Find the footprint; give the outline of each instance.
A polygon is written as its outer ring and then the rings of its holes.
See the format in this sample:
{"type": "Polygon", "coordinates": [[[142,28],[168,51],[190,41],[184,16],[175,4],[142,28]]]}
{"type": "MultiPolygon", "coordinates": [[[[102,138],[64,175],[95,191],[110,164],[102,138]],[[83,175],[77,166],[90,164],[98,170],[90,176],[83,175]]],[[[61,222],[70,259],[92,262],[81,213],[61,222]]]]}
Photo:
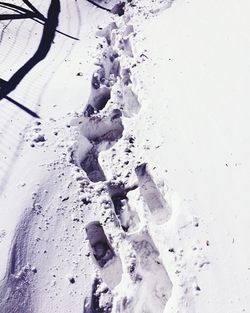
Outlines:
{"type": "Polygon", "coordinates": [[[112,41],[112,34],[113,30],[119,29],[118,28],[117,23],[113,22],[111,23],[106,27],[99,30],[96,34],[96,35],[100,37],[104,37],[106,40],[108,45],[111,45],[112,41]]]}
{"type": "Polygon", "coordinates": [[[123,54],[131,58],[135,57],[134,56],[132,48],[130,41],[130,39],[128,38],[122,38],[119,43],[119,50],[120,48],[123,52],[123,54]]]}
{"type": "Polygon", "coordinates": [[[101,279],[96,277],[94,280],[90,296],[85,298],[84,304],[84,308],[83,313],[110,313],[112,309],[112,295],[110,291],[107,287],[103,286],[101,279]]]}
{"type": "Polygon", "coordinates": [[[138,166],[137,166],[135,170],[138,180],[140,191],[141,194],[151,213],[152,219],[156,224],[160,224],[165,223],[169,219],[171,214],[171,210],[167,202],[159,190],[154,181],[148,170],[146,162],[138,166]]]}
{"type": "Polygon", "coordinates": [[[126,68],[122,69],[122,81],[125,86],[127,86],[131,84],[132,84],[131,76],[131,72],[129,68],[126,68]]]}
{"type": "Polygon", "coordinates": [[[130,25],[127,25],[125,30],[123,34],[125,38],[128,38],[129,36],[134,34],[134,29],[133,25],[129,24],[130,25]]]}
{"type": "Polygon", "coordinates": [[[118,54],[113,48],[109,47],[103,54],[102,64],[100,65],[103,70],[105,77],[104,83],[108,86],[113,86],[117,79],[120,75],[120,65],[119,56],[118,54]]]}
{"type": "Polygon", "coordinates": [[[139,112],[141,105],[136,94],[135,94],[130,85],[125,85],[123,86],[122,87],[122,101],[124,116],[129,117],[131,117],[139,112]]]}
{"type": "Polygon", "coordinates": [[[131,38],[134,34],[134,29],[132,25],[127,25],[127,26],[123,32],[117,33],[117,39],[115,43],[114,42],[114,47],[117,43],[117,47],[121,52],[121,54],[130,58],[133,58],[134,56],[132,46],[130,40],[130,36],[131,38]]]}
{"type": "Polygon", "coordinates": [[[126,117],[131,117],[139,112],[141,105],[136,94],[133,92],[132,87],[131,72],[129,68],[126,68],[121,71],[121,92],[122,90],[121,99],[123,108],[123,112],[126,117]]]}
{"type": "Polygon", "coordinates": [[[97,112],[103,110],[111,97],[111,89],[117,80],[120,75],[120,63],[117,52],[114,51],[113,48],[109,47],[104,51],[102,58],[98,64],[98,70],[93,74],[91,82],[91,91],[86,108],[84,111],[84,116],[90,116],[97,112]]]}
{"type": "Polygon", "coordinates": [[[164,267],[161,263],[158,258],[158,254],[149,241],[144,239],[143,241],[136,242],[137,256],[139,260],[138,269],[138,273],[142,278],[140,290],[140,295],[136,304],[136,307],[145,309],[149,312],[156,312],[160,313],[164,311],[167,302],[171,295],[172,289],[172,283],[164,267]],[[149,300],[148,294],[152,295],[149,300]]]}
{"type": "Polygon", "coordinates": [[[74,123],[74,125],[79,125],[81,135],[85,136],[88,140],[96,145],[106,142],[110,143],[118,141],[122,136],[124,128],[122,122],[121,116],[122,114],[120,110],[116,109],[111,112],[109,116],[105,117],[94,116],[89,118],[85,117],[81,117],[77,119],[74,123]]]}
{"type": "Polygon", "coordinates": [[[111,10],[111,12],[114,14],[118,14],[116,15],[120,16],[124,15],[125,6],[125,2],[120,2],[116,4],[111,10]]]}
{"type": "Polygon", "coordinates": [[[84,115],[86,116],[90,116],[94,114],[96,112],[98,112],[104,108],[106,108],[105,107],[111,96],[111,92],[109,87],[104,86],[100,86],[100,87],[96,89],[94,88],[91,89],[91,92],[86,109],[85,108],[84,115]]]}
{"type": "Polygon", "coordinates": [[[105,181],[106,179],[105,175],[99,163],[98,158],[99,152],[108,149],[116,142],[122,137],[124,128],[122,122],[121,115],[121,111],[115,108],[108,117],[104,117],[94,116],[90,117],[82,116],[72,121],[71,126],[79,126],[79,130],[78,143],[72,149],[71,158],[73,163],[74,163],[81,167],[85,172],[90,180],[93,182],[105,181]]]}
{"type": "Polygon", "coordinates": [[[172,290],[172,283],[165,268],[159,258],[159,253],[146,229],[138,234],[130,236],[130,241],[135,252],[135,257],[130,268],[130,276],[132,281],[131,288],[135,288],[135,289],[130,298],[125,301],[126,305],[124,307],[124,299],[119,305],[121,309],[119,312],[124,312],[131,313],[129,312],[163,313],[167,302],[171,296],[172,290]]]}
{"type": "Polygon", "coordinates": [[[80,162],[80,166],[85,172],[90,180],[91,181],[97,183],[95,182],[105,181],[106,179],[105,175],[99,163],[98,158],[98,153],[95,147],[93,147],[85,156],[85,158],[80,162]]]}
{"type": "Polygon", "coordinates": [[[97,265],[100,271],[100,274],[103,280],[108,286],[109,288],[113,288],[120,283],[122,276],[122,264],[120,258],[116,255],[114,250],[109,242],[101,224],[97,221],[89,223],[86,227],[87,238],[89,242],[91,249],[93,259],[97,265]]]}
{"type": "Polygon", "coordinates": [[[137,230],[140,222],[137,212],[130,207],[127,195],[129,191],[133,190],[138,187],[136,186],[131,187],[133,188],[125,188],[125,187],[122,183],[118,184],[113,183],[109,183],[108,186],[109,193],[113,204],[116,215],[118,218],[120,222],[120,224],[122,228],[125,232],[129,232],[137,230]]]}

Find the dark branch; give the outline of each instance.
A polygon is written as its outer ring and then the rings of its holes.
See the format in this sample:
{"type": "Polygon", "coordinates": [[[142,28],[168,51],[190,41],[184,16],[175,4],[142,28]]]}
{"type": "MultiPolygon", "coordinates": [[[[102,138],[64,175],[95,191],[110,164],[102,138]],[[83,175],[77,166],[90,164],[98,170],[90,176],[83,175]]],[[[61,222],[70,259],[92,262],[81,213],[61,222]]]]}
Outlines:
{"type": "Polygon", "coordinates": [[[21,104],[15,100],[8,96],[5,97],[5,98],[12,103],[24,111],[30,115],[35,118],[40,118],[38,114],[34,112],[25,106],[21,104]]]}
{"type": "Polygon", "coordinates": [[[19,6],[13,4],[2,2],[0,2],[0,6],[8,9],[11,9],[17,12],[30,13],[31,11],[19,6]]]}
{"type": "Polygon", "coordinates": [[[88,2],[101,9],[106,11],[111,12],[111,10],[107,8],[100,5],[94,1],[92,0],[87,0],[88,2]]]}
{"type": "Polygon", "coordinates": [[[44,28],[41,40],[38,48],[34,55],[13,75],[7,83],[0,91],[0,100],[15,89],[17,86],[28,73],[31,69],[46,57],[54,40],[56,29],[58,25],[58,18],[60,10],[60,0],[51,0],[51,4],[48,11],[48,16],[46,21],[44,25],[44,28]]]}
{"type": "Polygon", "coordinates": [[[45,19],[45,17],[29,2],[31,1],[25,0],[22,1],[33,11],[33,12],[37,14],[37,16],[41,18],[41,19],[45,19]]]}
{"type": "MultiPolygon", "coordinates": [[[[44,25],[45,20],[46,22],[46,17],[43,16],[29,1],[25,0],[22,1],[26,4],[26,5],[32,9],[32,11],[26,9],[13,4],[1,2],[0,0],[0,7],[10,9],[15,12],[20,13],[22,12],[26,14],[18,14],[20,15],[14,14],[4,14],[0,15],[0,20],[9,20],[22,19],[26,19],[30,18],[42,25],[44,25]]],[[[80,39],[70,35],[69,35],[59,30],[55,31],[62,35],[63,35],[71,39],[78,40],[80,39]]]]}
{"type": "Polygon", "coordinates": [[[48,14],[45,24],[44,22],[44,27],[41,40],[37,50],[33,56],[29,60],[6,82],[3,80],[0,81],[1,85],[0,94],[0,100],[5,98],[29,114],[34,117],[39,117],[37,114],[21,104],[9,97],[8,98],[8,94],[14,90],[28,73],[41,61],[46,57],[50,49],[54,39],[59,20],[58,21],[60,10],[60,0],[51,0],[50,6],[48,10],[48,14]]]}
{"type": "Polygon", "coordinates": [[[31,19],[35,17],[34,13],[30,13],[28,14],[4,14],[0,15],[0,20],[8,20],[23,19],[27,19],[31,18],[31,19]]]}

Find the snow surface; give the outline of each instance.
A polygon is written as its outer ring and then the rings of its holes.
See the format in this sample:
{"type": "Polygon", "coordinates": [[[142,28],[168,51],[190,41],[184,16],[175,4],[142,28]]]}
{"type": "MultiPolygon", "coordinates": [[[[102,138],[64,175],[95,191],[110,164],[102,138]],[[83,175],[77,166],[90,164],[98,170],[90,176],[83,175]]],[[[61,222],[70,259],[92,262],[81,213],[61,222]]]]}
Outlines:
{"type": "MultiPolygon", "coordinates": [[[[98,1],[113,12],[100,9],[87,1],[66,1],[60,1],[61,9],[58,28],[48,55],[28,73],[17,87],[9,96],[38,114],[41,118],[35,119],[5,99],[1,100],[0,115],[0,313],[56,312],[65,313],[123,312],[128,313],[209,313],[227,313],[250,312],[250,250],[248,246],[248,230],[250,223],[249,204],[249,92],[250,71],[249,1],[182,0],[166,1],[139,0],[126,3],[125,14],[118,17],[116,1],[98,1]]],[[[33,19],[9,20],[1,21],[0,48],[0,78],[6,81],[36,52],[44,27],[33,19]]],[[[51,1],[35,1],[31,2],[46,17],[51,1]]],[[[27,8],[23,1],[1,1],[0,14],[11,13],[3,4],[11,3],[27,8]]]]}

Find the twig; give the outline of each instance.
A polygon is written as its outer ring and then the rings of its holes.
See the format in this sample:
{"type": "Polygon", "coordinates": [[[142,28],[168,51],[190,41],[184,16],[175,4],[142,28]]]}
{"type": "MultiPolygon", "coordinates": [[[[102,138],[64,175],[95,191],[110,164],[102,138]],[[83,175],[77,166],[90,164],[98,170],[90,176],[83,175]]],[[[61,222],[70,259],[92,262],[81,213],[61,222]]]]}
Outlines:
{"type": "Polygon", "coordinates": [[[88,2],[99,8],[103,10],[105,10],[111,13],[111,9],[109,9],[100,5],[94,1],[92,0],[87,0],[88,2]]]}

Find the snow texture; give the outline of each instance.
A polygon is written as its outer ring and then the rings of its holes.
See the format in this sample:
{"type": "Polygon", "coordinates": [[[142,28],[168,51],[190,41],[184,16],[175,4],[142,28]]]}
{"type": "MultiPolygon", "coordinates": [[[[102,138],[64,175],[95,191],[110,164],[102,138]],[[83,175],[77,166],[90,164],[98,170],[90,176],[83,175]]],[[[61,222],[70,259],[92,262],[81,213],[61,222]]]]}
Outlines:
{"type": "Polygon", "coordinates": [[[248,34],[250,4],[246,1],[162,0],[132,0],[128,1],[104,0],[65,1],[55,0],[9,0],[0,2],[0,249],[0,313],[195,313],[248,312],[250,308],[249,291],[250,252],[247,241],[247,233],[249,226],[249,158],[249,64],[250,42],[248,34]]]}

